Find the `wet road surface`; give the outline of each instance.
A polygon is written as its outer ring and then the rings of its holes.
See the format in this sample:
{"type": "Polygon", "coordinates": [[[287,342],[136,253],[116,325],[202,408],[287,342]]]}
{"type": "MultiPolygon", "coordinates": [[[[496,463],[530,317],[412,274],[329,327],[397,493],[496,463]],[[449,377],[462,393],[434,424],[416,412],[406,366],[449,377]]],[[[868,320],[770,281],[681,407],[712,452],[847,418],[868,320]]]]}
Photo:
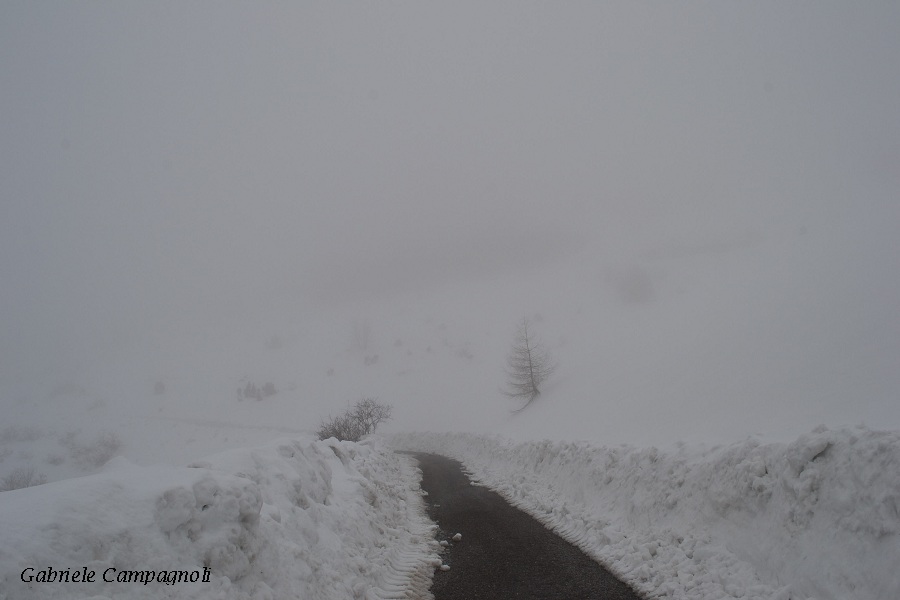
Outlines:
{"type": "Polygon", "coordinates": [[[576,547],[546,528],[531,516],[510,505],[499,495],[482,486],[472,485],[458,462],[439,455],[416,453],[423,474],[422,487],[428,494],[425,498],[429,515],[439,526],[438,540],[448,540],[449,545],[442,554],[443,562],[451,567],[448,571],[436,570],[432,590],[436,600],[641,600],[632,590],[576,547]],[[451,539],[458,532],[462,537],[457,543],[451,539]]]}

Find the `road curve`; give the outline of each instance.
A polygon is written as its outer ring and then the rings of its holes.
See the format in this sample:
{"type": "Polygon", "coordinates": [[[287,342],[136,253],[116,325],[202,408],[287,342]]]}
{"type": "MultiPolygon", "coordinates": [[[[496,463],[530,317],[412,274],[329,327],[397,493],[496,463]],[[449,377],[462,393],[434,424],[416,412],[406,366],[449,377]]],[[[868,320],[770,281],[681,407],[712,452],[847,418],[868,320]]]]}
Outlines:
{"type": "Polygon", "coordinates": [[[439,455],[415,453],[423,474],[421,487],[429,494],[425,497],[429,515],[439,526],[438,539],[449,542],[442,559],[450,570],[436,570],[431,591],[437,600],[641,600],[633,591],[579,549],[547,529],[534,518],[509,504],[499,495],[482,486],[472,485],[458,462],[439,455]],[[451,540],[456,533],[462,534],[459,541],[451,540]]]}

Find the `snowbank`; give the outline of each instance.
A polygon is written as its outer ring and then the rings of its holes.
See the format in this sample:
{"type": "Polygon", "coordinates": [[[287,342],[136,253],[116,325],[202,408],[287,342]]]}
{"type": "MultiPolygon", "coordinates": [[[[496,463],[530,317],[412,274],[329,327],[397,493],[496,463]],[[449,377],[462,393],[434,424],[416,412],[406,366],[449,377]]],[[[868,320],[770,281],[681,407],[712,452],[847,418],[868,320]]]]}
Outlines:
{"type": "Polygon", "coordinates": [[[298,598],[337,599],[395,597],[409,591],[426,598],[437,548],[432,537],[432,525],[423,514],[418,472],[410,458],[396,455],[375,439],[359,443],[281,439],[259,448],[231,450],[185,467],[142,467],[119,458],[111,462],[103,473],[0,493],[0,598],[144,598],[252,599],[298,598]],[[186,573],[184,582],[165,584],[178,571],[186,573]],[[44,583],[41,579],[58,579],[62,572],[69,582],[44,583]],[[94,573],[93,582],[70,581],[94,573]]]}
{"type": "Polygon", "coordinates": [[[900,432],[876,432],[864,428],[832,430],[821,427],[789,444],[764,444],[752,439],[725,447],[693,451],[683,447],[671,453],[628,447],[606,448],[577,443],[547,442],[513,443],[502,438],[461,434],[415,434],[394,436],[392,443],[400,448],[439,453],[459,459],[476,478],[569,539],[649,597],[719,600],[730,598],[869,600],[900,598],[900,432]]]}

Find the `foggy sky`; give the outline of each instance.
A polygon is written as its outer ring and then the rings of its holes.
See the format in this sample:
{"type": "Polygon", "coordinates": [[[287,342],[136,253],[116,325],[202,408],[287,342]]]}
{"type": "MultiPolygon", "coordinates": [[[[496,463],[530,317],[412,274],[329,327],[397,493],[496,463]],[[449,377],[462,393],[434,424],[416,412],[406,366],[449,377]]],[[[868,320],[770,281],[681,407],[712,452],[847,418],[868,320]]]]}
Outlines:
{"type": "Polygon", "coordinates": [[[624,265],[610,281],[646,257],[695,255],[811,232],[834,237],[828,260],[844,257],[817,290],[832,301],[843,284],[870,289],[882,313],[898,298],[896,231],[900,185],[900,7],[895,3],[800,2],[614,3],[451,2],[331,3],[21,2],[0,6],[0,336],[0,361],[20,368],[38,357],[74,354],[172,322],[226,323],[286,304],[307,317],[339,302],[494,278],[515,270],[591,257],[602,275],[605,264],[624,265]]]}

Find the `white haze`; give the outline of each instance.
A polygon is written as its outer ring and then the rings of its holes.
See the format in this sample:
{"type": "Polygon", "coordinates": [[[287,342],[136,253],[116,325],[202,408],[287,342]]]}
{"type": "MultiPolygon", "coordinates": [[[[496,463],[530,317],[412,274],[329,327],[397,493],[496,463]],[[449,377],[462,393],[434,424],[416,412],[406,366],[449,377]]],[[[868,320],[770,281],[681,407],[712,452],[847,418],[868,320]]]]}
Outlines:
{"type": "Polygon", "coordinates": [[[62,396],[72,409],[100,400],[114,413],[314,429],[321,418],[368,394],[396,407],[389,430],[461,430],[645,445],[734,439],[753,434],[788,438],[820,424],[900,429],[900,150],[899,5],[890,3],[363,3],[343,4],[5,2],[0,10],[0,398],[5,422],[51,423],[62,396]],[[517,324],[526,314],[559,361],[557,373],[534,408],[513,417],[502,393],[504,358],[517,324]],[[280,393],[262,402],[237,402],[234,389],[248,380],[275,382],[280,393]],[[353,325],[371,332],[367,349],[354,344],[353,325]],[[156,380],[167,384],[165,397],[150,393],[156,380]]]}

